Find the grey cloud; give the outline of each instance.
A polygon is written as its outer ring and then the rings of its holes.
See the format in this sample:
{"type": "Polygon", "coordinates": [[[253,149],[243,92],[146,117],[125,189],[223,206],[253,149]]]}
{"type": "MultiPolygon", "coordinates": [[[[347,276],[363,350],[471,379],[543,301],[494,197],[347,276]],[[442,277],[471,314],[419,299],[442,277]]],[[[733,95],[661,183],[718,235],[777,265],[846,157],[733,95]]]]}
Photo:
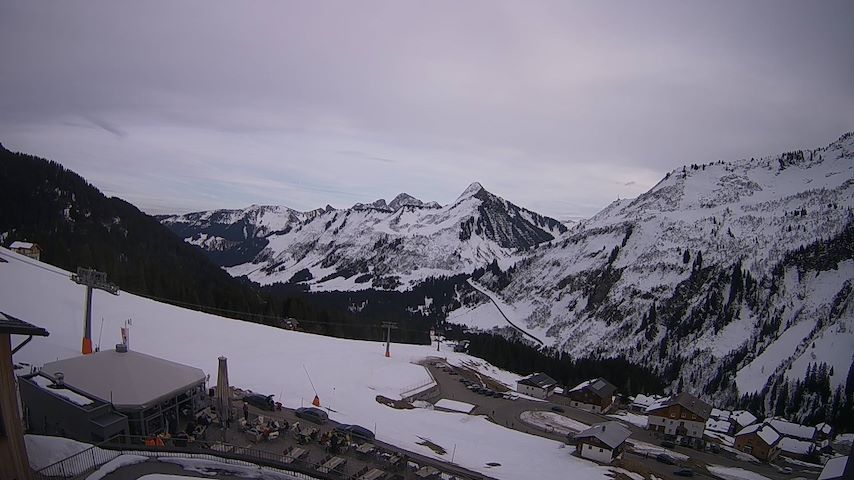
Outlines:
{"type": "Polygon", "coordinates": [[[618,196],[635,195],[679,165],[762,155],[823,144],[854,127],[854,61],[854,41],[849,24],[854,15],[854,2],[730,1],[702,4],[673,1],[653,3],[441,1],[433,2],[253,2],[251,6],[193,1],[118,2],[104,0],[59,2],[13,1],[4,3],[0,26],[0,140],[11,147],[47,155],[85,174],[113,170],[113,179],[136,176],[139,161],[155,164],[162,178],[136,183],[113,182],[114,192],[181,200],[194,190],[210,208],[273,201],[300,208],[374,200],[406,191],[420,198],[450,201],[471,181],[478,180],[512,200],[554,215],[593,213],[618,196]],[[189,184],[176,185],[171,178],[185,178],[189,184]],[[245,182],[228,182],[237,172],[245,182]]]}

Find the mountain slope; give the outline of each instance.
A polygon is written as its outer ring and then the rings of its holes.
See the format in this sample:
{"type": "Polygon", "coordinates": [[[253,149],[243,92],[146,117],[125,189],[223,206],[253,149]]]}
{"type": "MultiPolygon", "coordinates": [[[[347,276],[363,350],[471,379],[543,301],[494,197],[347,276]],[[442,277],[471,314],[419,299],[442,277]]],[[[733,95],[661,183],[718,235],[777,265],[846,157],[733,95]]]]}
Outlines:
{"type": "MultiPolygon", "coordinates": [[[[787,153],[766,158],[688,166],[673,171],[648,192],[634,199],[616,201],[590,220],[583,221],[550,247],[541,247],[515,266],[506,285],[489,286],[489,277],[480,280],[499,294],[519,323],[547,342],[578,357],[623,355],[635,362],[652,366],[676,385],[686,385],[733,404],[744,393],[760,392],[781,375],[793,381],[804,376],[810,363],[833,365],[832,388],[844,384],[854,350],[854,325],[852,231],[854,224],[854,135],[848,134],[825,148],[787,153]]],[[[466,323],[465,315],[455,321],[466,323]]]]}
{"type": "Polygon", "coordinates": [[[167,299],[171,301],[240,312],[237,316],[244,318],[251,314],[268,314],[281,312],[282,299],[274,299],[257,291],[228,275],[196,249],[182,241],[156,220],[120,198],[107,197],[81,177],[57,163],[33,156],[8,151],[0,146],[0,229],[0,244],[7,245],[16,239],[37,242],[43,248],[42,261],[76,272],[77,267],[88,267],[106,272],[109,280],[124,290],[167,299]]]}
{"type": "Polygon", "coordinates": [[[509,264],[523,251],[554,238],[568,230],[562,223],[517,206],[488,192],[479,183],[472,183],[456,201],[443,207],[432,202],[426,203],[402,193],[389,203],[382,199],[369,204],[356,204],[352,208],[339,210],[330,208],[302,213],[283,207],[251,207],[245,210],[204,212],[164,217],[159,219],[180,236],[204,249],[234,276],[245,276],[264,285],[279,282],[301,282],[317,290],[397,289],[410,287],[431,276],[465,273],[496,260],[509,264]]]}

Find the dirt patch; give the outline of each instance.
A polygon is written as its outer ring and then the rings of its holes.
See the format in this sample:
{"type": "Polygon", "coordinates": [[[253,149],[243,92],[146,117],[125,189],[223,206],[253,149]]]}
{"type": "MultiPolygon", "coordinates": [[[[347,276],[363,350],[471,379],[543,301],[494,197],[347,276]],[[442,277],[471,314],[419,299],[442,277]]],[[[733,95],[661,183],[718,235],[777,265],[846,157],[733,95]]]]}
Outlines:
{"type": "Polygon", "coordinates": [[[403,410],[414,409],[415,407],[411,403],[404,400],[395,400],[385,397],[381,395],[376,395],[375,400],[379,403],[397,409],[403,410]]]}
{"type": "Polygon", "coordinates": [[[428,439],[420,436],[421,442],[417,442],[418,445],[426,446],[436,453],[440,455],[444,455],[448,452],[444,448],[439,445],[434,443],[428,439]]]}

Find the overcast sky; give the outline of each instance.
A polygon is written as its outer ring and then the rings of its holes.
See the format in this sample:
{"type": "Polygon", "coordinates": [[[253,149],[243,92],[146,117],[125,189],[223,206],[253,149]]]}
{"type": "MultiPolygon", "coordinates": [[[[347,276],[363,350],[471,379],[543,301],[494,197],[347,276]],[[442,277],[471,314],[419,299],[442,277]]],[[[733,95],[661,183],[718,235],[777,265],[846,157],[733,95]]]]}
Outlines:
{"type": "Polygon", "coordinates": [[[426,201],[450,202],[473,180],[515,203],[560,219],[592,215],[615,199],[636,196],[655,184],[666,172],[684,164],[734,159],[826,145],[854,126],[854,1],[689,2],[449,1],[153,2],[3,1],[0,10],[0,141],[8,148],[51,158],[74,170],[107,193],[125,198],[151,214],[275,203],[305,210],[329,204],[340,208],[405,191],[426,201]]]}

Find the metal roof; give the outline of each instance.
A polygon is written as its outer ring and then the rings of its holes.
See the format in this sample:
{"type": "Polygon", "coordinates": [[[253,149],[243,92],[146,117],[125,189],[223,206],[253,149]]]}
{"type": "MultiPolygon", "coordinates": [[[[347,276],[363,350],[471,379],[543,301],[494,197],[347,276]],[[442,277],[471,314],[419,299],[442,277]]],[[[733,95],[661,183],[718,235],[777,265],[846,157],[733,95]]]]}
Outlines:
{"type": "Polygon", "coordinates": [[[543,373],[537,373],[522,379],[517,382],[519,383],[546,389],[556,385],[558,382],[547,375],[543,373]]]}
{"type": "Polygon", "coordinates": [[[0,311],[0,333],[24,335],[43,336],[49,336],[49,333],[43,328],[36,326],[4,313],[0,311]]]}
{"type": "Polygon", "coordinates": [[[612,421],[596,424],[585,430],[575,435],[574,439],[591,438],[596,438],[613,449],[617,447],[625,441],[631,435],[631,431],[619,423],[612,421]]]}
{"type": "Polygon", "coordinates": [[[133,410],[149,407],[188,390],[206,379],[204,372],[200,369],[134,351],[120,352],[110,350],[61,360],[45,364],[41,372],[53,376],[57,373],[63,373],[65,383],[107,402],[113,403],[117,408],[133,410]]]}
{"type": "Polygon", "coordinates": [[[617,388],[612,384],[603,378],[599,377],[594,379],[588,380],[576,386],[569,391],[577,391],[585,389],[589,390],[601,398],[609,398],[616,392],[617,388]]]}
{"type": "Polygon", "coordinates": [[[647,408],[646,412],[648,413],[677,404],[692,412],[705,420],[709,419],[712,409],[710,405],[686,391],[670,397],[664,400],[655,403],[647,408]]]}

